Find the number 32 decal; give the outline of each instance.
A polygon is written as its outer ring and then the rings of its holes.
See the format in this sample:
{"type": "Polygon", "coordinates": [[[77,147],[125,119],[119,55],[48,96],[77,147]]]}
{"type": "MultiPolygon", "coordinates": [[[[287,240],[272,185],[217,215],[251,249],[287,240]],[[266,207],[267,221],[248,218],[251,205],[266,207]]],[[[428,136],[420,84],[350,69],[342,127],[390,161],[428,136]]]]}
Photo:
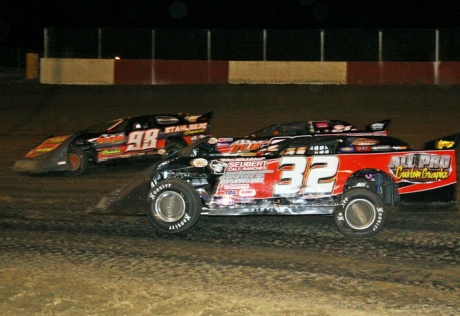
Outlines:
{"type": "Polygon", "coordinates": [[[275,183],[274,188],[274,195],[280,195],[289,196],[305,194],[331,194],[333,190],[338,169],[339,161],[338,156],[314,156],[310,158],[298,156],[293,157],[289,156],[281,159],[278,169],[282,171],[279,183],[275,183]]]}

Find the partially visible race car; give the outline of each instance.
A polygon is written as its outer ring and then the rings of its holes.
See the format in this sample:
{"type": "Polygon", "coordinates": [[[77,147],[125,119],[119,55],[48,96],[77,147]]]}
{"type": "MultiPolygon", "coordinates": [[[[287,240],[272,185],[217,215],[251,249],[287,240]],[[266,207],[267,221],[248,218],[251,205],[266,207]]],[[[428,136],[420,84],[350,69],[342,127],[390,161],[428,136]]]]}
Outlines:
{"type": "Polygon", "coordinates": [[[339,120],[296,121],[271,125],[255,132],[245,137],[236,138],[234,137],[210,137],[199,141],[188,147],[181,150],[180,156],[198,156],[204,154],[225,154],[229,156],[243,154],[254,154],[255,151],[265,148],[268,144],[283,140],[292,136],[297,136],[322,137],[340,134],[343,136],[347,135],[362,136],[387,136],[386,130],[391,122],[390,118],[382,121],[376,122],[368,125],[363,129],[357,129],[353,124],[339,120]]]}
{"type": "Polygon", "coordinates": [[[13,169],[19,172],[36,173],[43,173],[61,171],[73,176],[81,174],[87,169],[89,164],[98,164],[119,159],[148,158],[158,154],[169,154],[189,145],[210,133],[210,121],[212,117],[212,111],[202,115],[165,114],[136,116],[117,119],[97,125],[71,135],[59,136],[53,136],[46,139],[15,163],[13,169]]]}
{"type": "Polygon", "coordinates": [[[427,142],[422,150],[412,150],[406,142],[390,136],[360,135],[351,133],[317,137],[305,136],[291,136],[279,141],[273,139],[265,148],[230,156],[223,154],[206,155],[198,157],[176,157],[160,163],[151,170],[151,189],[145,201],[148,219],[155,228],[165,233],[179,233],[190,229],[199,219],[201,215],[233,216],[238,215],[332,215],[339,231],[347,237],[372,237],[379,233],[384,226],[389,208],[397,206],[403,208],[457,208],[456,183],[456,159],[455,148],[460,140],[460,133],[427,142]]]}

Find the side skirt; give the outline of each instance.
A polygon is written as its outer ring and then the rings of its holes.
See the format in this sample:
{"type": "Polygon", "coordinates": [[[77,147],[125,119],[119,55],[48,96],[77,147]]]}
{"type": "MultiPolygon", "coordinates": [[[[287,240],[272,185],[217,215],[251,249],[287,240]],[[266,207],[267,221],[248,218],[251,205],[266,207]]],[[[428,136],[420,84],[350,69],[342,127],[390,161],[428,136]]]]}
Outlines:
{"type": "Polygon", "coordinates": [[[203,207],[201,215],[218,216],[232,216],[255,215],[332,215],[337,205],[319,206],[307,206],[309,207],[301,206],[284,205],[274,206],[259,206],[234,207],[218,208],[211,208],[203,207]]]}

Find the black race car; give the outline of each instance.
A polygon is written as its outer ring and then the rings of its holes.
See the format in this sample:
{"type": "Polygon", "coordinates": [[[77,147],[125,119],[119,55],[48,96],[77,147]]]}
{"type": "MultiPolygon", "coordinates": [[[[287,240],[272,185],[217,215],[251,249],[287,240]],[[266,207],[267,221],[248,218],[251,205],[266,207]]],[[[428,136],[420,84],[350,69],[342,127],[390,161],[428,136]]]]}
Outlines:
{"type": "Polygon", "coordinates": [[[386,136],[391,120],[387,119],[382,121],[376,122],[368,125],[363,129],[358,129],[353,124],[340,120],[295,121],[271,125],[248,135],[249,136],[239,138],[231,137],[211,137],[200,140],[192,145],[181,150],[181,156],[197,156],[201,154],[211,154],[215,153],[228,155],[229,156],[243,154],[245,153],[250,154],[257,150],[265,148],[268,144],[283,140],[289,137],[295,136],[324,137],[334,135],[343,135],[386,136]]]}
{"type": "Polygon", "coordinates": [[[19,172],[36,173],[43,173],[61,171],[69,175],[78,175],[85,171],[90,163],[97,164],[121,159],[142,158],[148,158],[158,154],[168,154],[179,150],[210,134],[210,122],[213,112],[209,112],[203,115],[162,114],[156,115],[146,115],[121,118],[100,124],[71,135],[49,137],[43,141],[23,158],[14,163],[13,169],[19,172]]]}

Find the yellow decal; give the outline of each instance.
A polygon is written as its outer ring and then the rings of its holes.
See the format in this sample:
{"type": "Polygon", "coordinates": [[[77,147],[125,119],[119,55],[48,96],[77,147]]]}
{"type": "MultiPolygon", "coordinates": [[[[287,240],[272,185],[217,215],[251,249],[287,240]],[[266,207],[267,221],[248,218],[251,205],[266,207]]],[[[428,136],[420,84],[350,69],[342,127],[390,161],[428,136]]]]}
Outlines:
{"type": "Polygon", "coordinates": [[[111,149],[109,150],[104,150],[100,153],[103,155],[110,155],[117,154],[121,153],[121,150],[119,149],[111,149]]]}
{"type": "Polygon", "coordinates": [[[69,136],[56,136],[58,137],[53,137],[48,139],[47,142],[54,144],[58,144],[61,143],[66,140],[69,136]]]}
{"type": "Polygon", "coordinates": [[[45,147],[43,148],[38,148],[36,151],[36,153],[44,153],[52,151],[55,148],[45,147]]]}
{"type": "Polygon", "coordinates": [[[436,148],[438,149],[442,149],[447,148],[445,149],[452,148],[455,144],[455,142],[453,141],[449,141],[439,140],[436,144],[436,148]]]}

